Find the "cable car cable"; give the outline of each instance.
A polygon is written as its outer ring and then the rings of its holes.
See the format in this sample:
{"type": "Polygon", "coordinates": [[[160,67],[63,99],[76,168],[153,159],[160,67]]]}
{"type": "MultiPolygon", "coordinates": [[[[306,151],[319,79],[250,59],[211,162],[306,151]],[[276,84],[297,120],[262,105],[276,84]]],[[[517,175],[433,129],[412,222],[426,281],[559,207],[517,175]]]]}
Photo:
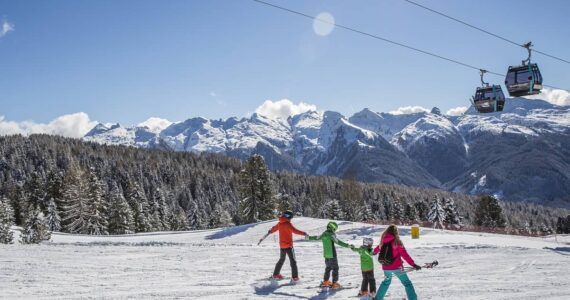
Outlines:
{"type": "MultiPolygon", "coordinates": [[[[499,35],[486,30],[453,17],[439,11],[435,10],[413,1],[409,0],[402,0],[416,6],[434,13],[474,29],[497,38],[520,47],[525,47],[525,44],[521,44],[499,35]]],[[[532,49],[532,51],[557,60],[570,64],[570,61],[535,49],[532,49]]]]}
{"type": "MultiPolygon", "coordinates": [[[[379,40],[411,50],[444,60],[469,68],[474,69],[478,71],[484,69],[453,59],[449,58],[427,51],[395,41],[373,34],[369,33],[347,26],[325,20],[297,11],[260,0],[251,0],[257,3],[265,5],[271,7],[294,14],[313,20],[314,20],[347,30],[356,33],[379,40]]],[[[498,76],[505,77],[506,75],[485,69],[487,74],[492,74],[498,76]]],[[[566,89],[558,88],[552,86],[544,85],[546,87],[563,90],[570,91],[570,89],[566,89]]]]}

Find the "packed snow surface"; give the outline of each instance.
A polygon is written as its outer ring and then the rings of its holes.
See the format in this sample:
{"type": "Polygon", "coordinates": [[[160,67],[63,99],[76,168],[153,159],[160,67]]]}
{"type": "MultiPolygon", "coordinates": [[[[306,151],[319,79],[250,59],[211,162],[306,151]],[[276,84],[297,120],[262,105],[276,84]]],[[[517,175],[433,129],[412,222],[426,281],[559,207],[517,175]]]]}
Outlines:
{"type": "MultiPolygon", "coordinates": [[[[299,235],[294,243],[301,277],[300,284],[292,285],[286,280],[275,284],[267,280],[278,258],[278,238],[275,233],[258,246],[257,242],[276,221],[206,231],[148,233],[125,236],[89,236],[54,234],[51,242],[38,245],[0,245],[0,299],[66,299],[89,298],[123,299],[347,299],[357,294],[361,278],[358,256],[348,249],[337,248],[340,267],[340,283],[348,287],[331,294],[319,293],[318,287],[324,268],[321,243],[304,241],[299,235]]],[[[438,259],[439,267],[409,273],[420,299],[570,299],[570,238],[566,236],[554,236],[539,238],[435,230],[422,228],[421,239],[410,239],[408,226],[399,228],[406,248],[419,265],[438,259]]],[[[363,237],[374,237],[376,244],[384,226],[339,221],[338,237],[354,245],[361,245],[363,237]]],[[[294,226],[313,235],[321,234],[328,220],[299,217],[293,220],[294,226]]],[[[405,295],[402,285],[395,279],[390,287],[388,299],[403,299],[405,295]]],[[[378,284],[383,276],[376,261],[375,273],[378,284]]],[[[281,273],[289,278],[290,269],[287,261],[281,273]]]]}

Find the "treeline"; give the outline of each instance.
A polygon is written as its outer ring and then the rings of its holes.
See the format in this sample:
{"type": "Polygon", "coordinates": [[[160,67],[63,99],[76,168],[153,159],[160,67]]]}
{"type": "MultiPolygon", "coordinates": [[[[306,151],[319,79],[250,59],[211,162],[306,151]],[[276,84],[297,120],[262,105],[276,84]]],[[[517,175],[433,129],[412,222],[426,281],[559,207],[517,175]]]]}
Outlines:
{"type": "MultiPolygon", "coordinates": [[[[269,173],[261,157],[253,157],[244,164],[238,160],[219,155],[139,149],[121,146],[106,146],[63,137],[40,135],[25,136],[0,136],[0,200],[12,216],[12,222],[21,226],[34,222],[47,226],[50,230],[84,234],[119,234],[154,231],[200,229],[228,226],[274,217],[277,212],[287,208],[303,216],[361,221],[370,220],[398,220],[417,221],[428,220],[439,222],[442,226],[472,224],[477,221],[476,208],[480,201],[477,197],[434,190],[383,184],[369,184],[329,177],[312,177],[287,173],[269,173]],[[265,205],[259,214],[255,207],[260,204],[265,205]]],[[[503,202],[500,206],[504,222],[498,225],[548,232],[555,230],[557,218],[567,215],[567,211],[520,203],[503,202]]]]}

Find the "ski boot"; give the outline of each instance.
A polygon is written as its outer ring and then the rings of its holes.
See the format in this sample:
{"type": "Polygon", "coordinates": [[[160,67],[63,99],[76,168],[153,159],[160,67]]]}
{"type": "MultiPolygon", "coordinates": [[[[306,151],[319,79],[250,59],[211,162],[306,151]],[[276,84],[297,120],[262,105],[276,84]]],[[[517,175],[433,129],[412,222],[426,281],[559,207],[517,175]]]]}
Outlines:
{"type": "Polygon", "coordinates": [[[320,287],[324,288],[326,287],[330,287],[334,284],[330,281],[328,280],[324,280],[326,281],[321,282],[320,287]]]}
{"type": "Polygon", "coordinates": [[[270,278],[277,281],[285,279],[284,278],[284,276],[280,274],[275,274],[277,275],[274,275],[270,278]]]}
{"type": "Polygon", "coordinates": [[[333,282],[331,286],[329,286],[333,289],[340,289],[343,287],[337,282],[333,282]]]}
{"type": "Polygon", "coordinates": [[[359,291],[358,295],[356,296],[359,297],[364,297],[369,295],[368,291],[359,291]]]}
{"type": "Polygon", "coordinates": [[[300,282],[300,278],[298,277],[294,277],[291,279],[291,283],[294,284],[298,284],[300,282]]]}

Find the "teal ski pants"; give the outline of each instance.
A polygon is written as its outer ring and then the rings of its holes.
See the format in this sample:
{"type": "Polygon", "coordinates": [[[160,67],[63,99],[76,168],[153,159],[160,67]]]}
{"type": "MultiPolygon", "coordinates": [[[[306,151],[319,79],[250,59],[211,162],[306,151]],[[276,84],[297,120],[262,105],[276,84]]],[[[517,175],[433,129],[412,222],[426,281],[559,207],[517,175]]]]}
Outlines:
{"type": "Polygon", "coordinates": [[[391,283],[393,277],[398,277],[402,284],[404,285],[408,300],[417,300],[417,296],[414,288],[412,283],[408,277],[406,273],[399,269],[397,270],[384,270],[385,279],[381,283],[377,294],[376,295],[375,300],[383,300],[386,294],[391,283]]]}

